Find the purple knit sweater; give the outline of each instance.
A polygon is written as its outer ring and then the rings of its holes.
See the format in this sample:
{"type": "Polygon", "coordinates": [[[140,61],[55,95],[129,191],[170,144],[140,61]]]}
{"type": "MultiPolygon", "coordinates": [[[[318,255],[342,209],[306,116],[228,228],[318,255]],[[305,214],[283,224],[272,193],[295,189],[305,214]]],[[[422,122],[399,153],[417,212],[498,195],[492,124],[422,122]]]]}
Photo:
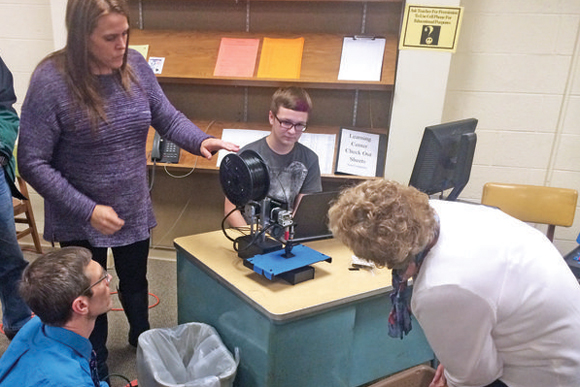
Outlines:
{"type": "Polygon", "coordinates": [[[77,240],[89,240],[95,247],[113,247],[122,246],[146,239],[156,223],[148,190],[146,159],[146,141],[149,127],[153,126],[157,131],[189,152],[199,154],[200,145],[208,136],[172,106],[165,96],[145,59],[137,51],[129,50],[128,60],[138,79],[139,85],[132,84],[130,93],[125,92],[115,77],[111,75],[98,76],[109,123],[100,122],[98,131],[91,130],[87,115],[76,105],[62,75],[51,61],[44,61],[33,73],[28,91],[22,107],[18,155],[19,171],[24,178],[45,200],[45,221],[44,238],[49,241],[63,242],[77,240]],[[103,235],[90,225],[90,218],[96,204],[111,206],[126,223],[121,230],[110,236],[103,235]]]}

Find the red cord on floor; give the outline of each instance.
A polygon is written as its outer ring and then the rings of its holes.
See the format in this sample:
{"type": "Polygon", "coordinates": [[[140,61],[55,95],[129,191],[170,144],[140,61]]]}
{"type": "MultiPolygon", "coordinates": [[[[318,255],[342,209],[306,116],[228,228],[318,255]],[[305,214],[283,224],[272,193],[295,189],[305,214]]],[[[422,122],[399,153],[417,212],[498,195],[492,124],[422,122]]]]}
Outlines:
{"type": "MultiPolygon", "coordinates": [[[[151,305],[148,306],[149,309],[151,309],[157,306],[160,302],[160,301],[159,297],[152,293],[148,293],[148,295],[153,297],[154,299],[155,297],[155,302],[151,305]]],[[[3,325],[4,324],[0,323],[0,333],[3,334],[4,334],[3,325]]],[[[111,311],[123,311],[123,308],[112,308],[111,311]]],[[[111,294],[117,294],[117,292],[111,292],[111,294]]]]}
{"type": "MultiPolygon", "coordinates": [[[[160,301],[159,297],[152,293],[148,293],[148,295],[154,297],[156,300],[154,304],[148,306],[148,309],[154,308],[156,306],[160,303],[160,301]]],[[[123,308],[112,308],[111,311],[123,311],[123,308]]],[[[111,292],[111,294],[117,294],[117,292],[111,292]]]]}

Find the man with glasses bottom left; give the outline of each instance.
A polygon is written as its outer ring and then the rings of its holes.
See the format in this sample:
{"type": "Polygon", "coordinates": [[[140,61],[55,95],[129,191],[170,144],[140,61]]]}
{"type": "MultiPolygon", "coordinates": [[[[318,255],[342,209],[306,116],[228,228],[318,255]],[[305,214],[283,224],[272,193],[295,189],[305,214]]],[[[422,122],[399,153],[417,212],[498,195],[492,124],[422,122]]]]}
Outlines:
{"type": "Polygon", "coordinates": [[[89,337],[93,329],[97,316],[109,311],[112,306],[109,285],[111,277],[93,258],[89,250],[81,247],[66,247],[59,250],[45,254],[34,261],[25,269],[20,286],[20,293],[36,316],[20,330],[0,359],[0,386],[68,386],[107,387],[108,383],[98,380],[96,358],[89,337]]]}

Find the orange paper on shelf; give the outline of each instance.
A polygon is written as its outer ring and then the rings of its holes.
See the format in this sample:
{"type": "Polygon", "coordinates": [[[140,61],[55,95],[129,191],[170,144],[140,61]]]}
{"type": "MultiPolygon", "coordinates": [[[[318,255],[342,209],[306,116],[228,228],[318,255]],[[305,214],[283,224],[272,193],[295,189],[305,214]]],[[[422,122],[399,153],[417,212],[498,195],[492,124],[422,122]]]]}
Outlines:
{"type": "Polygon", "coordinates": [[[254,73],[259,44],[259,39],[222,38],[214,71],[214,76],[247,77],[252,77],[254,73]]]}
{"type": "Polygon", "coordinates": [[[257,78],[285,78],[296,79],[300,78],[301,63],[304,43],[304,37],[293,39],[282,39],[264,38],[258,70],[257,78]]]}

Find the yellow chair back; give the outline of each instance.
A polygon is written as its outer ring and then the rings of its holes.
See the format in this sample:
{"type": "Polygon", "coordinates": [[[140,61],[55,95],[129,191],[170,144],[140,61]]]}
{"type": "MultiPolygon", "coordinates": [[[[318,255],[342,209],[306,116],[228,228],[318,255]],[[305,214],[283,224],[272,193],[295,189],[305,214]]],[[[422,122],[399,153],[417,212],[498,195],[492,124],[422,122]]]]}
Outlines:
{"type": "Polygon", "coordinates": [[[486,183],[483,189],[482,204],[497,207],[508,214],[525,222],[545,224],[549,225],[548,232],[548,239],[553,240],[555,226],[562,226],[569,227],[573,224],[578,196],[578,192],[573,189],[541,186],[499,183],[486,183]]]}

